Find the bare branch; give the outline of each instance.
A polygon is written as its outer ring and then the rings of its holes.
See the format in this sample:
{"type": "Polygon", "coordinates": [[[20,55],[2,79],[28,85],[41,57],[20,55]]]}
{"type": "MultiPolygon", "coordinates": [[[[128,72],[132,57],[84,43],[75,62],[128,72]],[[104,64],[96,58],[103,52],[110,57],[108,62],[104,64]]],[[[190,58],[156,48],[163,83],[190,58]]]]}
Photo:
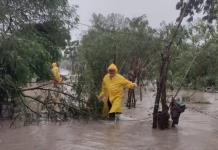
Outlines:
{"type": "Polygon", "coordinates": [[[41,116],[41,114],[35,111],[31,108],[24,102],[23,98],[21,98],[21,101],[24,106],[32,112],[38,116],[41,116]]]}

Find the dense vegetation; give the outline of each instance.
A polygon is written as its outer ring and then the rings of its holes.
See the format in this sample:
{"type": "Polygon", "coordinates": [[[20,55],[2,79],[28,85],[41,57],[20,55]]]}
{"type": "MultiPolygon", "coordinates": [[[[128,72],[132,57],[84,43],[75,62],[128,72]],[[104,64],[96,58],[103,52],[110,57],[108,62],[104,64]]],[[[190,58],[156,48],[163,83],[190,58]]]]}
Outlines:
{"type": "MultiPolygon", "coordinates": [[[[102,77],[105,74],[106,68],[110,63],[115,62],[118,66],[120,73],[127,75],[129,70],[131,70],[134,63],[134,59],[138,59],[143,62],[142,68],[147,71],[142,76],[143,80],[154,80],[158,78],[158,74],[161,55],[163,52],[164,45],[170,38],[175,28],[172,24],[167,25],[163,23],[160,29],[153,29],[149,26],[148,21],[145,16],[131,19],[117,14],[113,14],[106,16],[93,14],[93,23],[92,27],[82,39],[79,48],[81,59],[86,66],[85,74],[90,76],[88,80],[92,82],[92,85],[96,92],[99,91],[99,88],[102,77]]],[[[187,26],[183,26],[180,30],[176,39],[172,47],[172,59],[169,71],[168,87],[175,88],[179,86],[182,81],[184,87],[200,89],[210,86],[218,86],[217,80],[218,80],[217,76],[218,71],[216,65],[217,60],[216,55],[218,45],[216,43],[217,35],[216,28],[214,31],[212,36],[207,25],[203,21],[198,20],[187,26]],[[185,73],[189,68],[189,65],[191,68],[184,82],[183,79],[185,73]]]]}
{"type": "Polygon", "coordinates": [[[165,70],[167,77],[165,77],[167,89],[175,89],[182,85],[187,88],[202,89],[209,86],[218,87],[218,69],[217,65],[218,61],[217,55],[218,51],[218,22],[217,24],[218,6],[217,1],[213,0],[189,0],[188,3],[183,0],[178,1],[176,8],[181,11],[177,21],[181,23],[183,18],[188,17],[188,21],[192,21],[195,13],[204,13],[203,20],[196,20],[184,26],[163,23],[159,29],[155,29],[151,27],[145,15],[133,18],[129,18],[118,14],[110,14],[106,16],[99,14],[93,14],[91,27],[83,36],[81,41],[71,41],[70,31],[79,21],[76,12],[76,6],[70,6],[67,0],[24,0],[1,0],[0,5],[0,102],[5,101],[18,96],[20,92],[20,88],[33,78],[40,80],[49,80],[51,76],[50,73],[51,63],[60,61],[61,57],[61,50],[65,49],[65,59],[70,60],[73,74],[77,73],[78,77],[75,88],[77,94],[76,98],[80,100],[88,97],[88,105],[91,111],[98,111],[98,105],[97,98],[101,85],[102,78],[106,72],[107,66],[112,62],[117,64],[120,73],[127,76],[130,71],[134,71],[138,73],[138,82],[143,83],[154,80],[159,81],[161,76],[160,69],[164,59],[167,59],[169,65],[165,70]]]}
{"type": "Polygon", "coordinates": [[[0,13],[0,75],[0,85],[1,101],[5,99],[6,100],[17,92],[14,91],[20,86],[23,86],[33,78],[37,78],[40,80],[45,80],[50,78],[50,73],[51,63],[58,61],[61,59],[60,50],[65,48],[66,42],[70,40],[70,29],[75,25],[78,20],[78,18],[75,12],[75,6],[70,6],[67,0],[60,1],[56,0],[35,1],[31,0],[22,1],[18,0],[2,0],[0,3],[1,12],[0,13]]]}

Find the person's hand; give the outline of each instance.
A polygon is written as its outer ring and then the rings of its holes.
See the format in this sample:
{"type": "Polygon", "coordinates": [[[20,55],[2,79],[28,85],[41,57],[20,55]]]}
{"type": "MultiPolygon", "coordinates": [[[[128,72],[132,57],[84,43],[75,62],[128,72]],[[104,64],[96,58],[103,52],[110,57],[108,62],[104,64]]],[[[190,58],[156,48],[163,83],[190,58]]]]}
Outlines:
{"type": "Polygon", "coordinates": [[[99,97],[100,101],[104,102],[105,98],[104,96],[101,96],[99,97]]]}
{"type": "Polygon", "coordinates": [[[137,86],[137,84],[135,83],[133,83],[135,89],[137,86]]]}

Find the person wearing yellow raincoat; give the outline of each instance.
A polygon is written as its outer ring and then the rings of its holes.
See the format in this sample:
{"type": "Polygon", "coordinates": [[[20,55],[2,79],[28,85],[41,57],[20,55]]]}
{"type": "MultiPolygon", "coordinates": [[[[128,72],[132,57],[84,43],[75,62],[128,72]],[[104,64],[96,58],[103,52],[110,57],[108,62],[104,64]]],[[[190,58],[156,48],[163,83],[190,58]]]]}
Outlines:
{"type": "Polygon", "coordinates": [[[101,92],[98,98],[104,102],[103,115],[105,116],[109,115],[109,119],[114,120],[115,116],[115,114],[119,114],[122,113],[122,104],[124,93],[124,89],[125,87],[133,89],[134,88],[137,86],[136,83],[134,83],[128,80],[118,73],[118,70],[115,64],[110,64],[107,70],[108,72],[104,77],[102,83],[102,87],[101,92]]]}
{"type": "Polygon", "coordinates": [[[62,81],[62,77],[60,76],[59,69],[56,63],[52,63],[52,71],[54,78],[54,84],[56,87],[57,83],[63,82],[62,81]]]}
{"type": "MultiPolygon", "coordinates": [[[[59,67],[58,69],[57,63],[52,63],[52,71],[54,78],[54,86],[55,88],[59,88],[59,86],[57,84],[62,82],[62,78],[59,72],[59,67]]],[[[55,97],[52,99],[54,103],[54,109],[56,112],[60,112],[60,108],[58,104],[62,103],[60,101],[60,94],[58,93],[54,93],[55,97]]]]}

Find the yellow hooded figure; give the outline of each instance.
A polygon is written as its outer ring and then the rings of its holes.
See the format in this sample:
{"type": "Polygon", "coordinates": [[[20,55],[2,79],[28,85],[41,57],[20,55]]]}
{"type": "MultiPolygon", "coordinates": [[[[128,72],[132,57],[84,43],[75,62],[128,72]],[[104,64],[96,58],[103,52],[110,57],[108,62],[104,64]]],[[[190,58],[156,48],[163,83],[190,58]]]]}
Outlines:
{"type": "Polygon", "coordinates": [[[125,87],[130,88],[132,89],[136,87],[136,84],[128,80],[118,73],[118,70],[115,64],[110,64],[107,70],[109,72],[104,76],[102,84],[102,88],[99,98],[104,101],[104,105],[103,114],[106,115],[110,114],[121,113],[122,111],[122,104],[124,93],[124,89],[125,87]]]}
{"type": "Polygon", "coordinates": [[[56,63],[52,63],[52,71],[54,78],[54,80],[58,83],[59,83],[63,80],[62,79],[59,73],[59,69],[56,63]]]}

